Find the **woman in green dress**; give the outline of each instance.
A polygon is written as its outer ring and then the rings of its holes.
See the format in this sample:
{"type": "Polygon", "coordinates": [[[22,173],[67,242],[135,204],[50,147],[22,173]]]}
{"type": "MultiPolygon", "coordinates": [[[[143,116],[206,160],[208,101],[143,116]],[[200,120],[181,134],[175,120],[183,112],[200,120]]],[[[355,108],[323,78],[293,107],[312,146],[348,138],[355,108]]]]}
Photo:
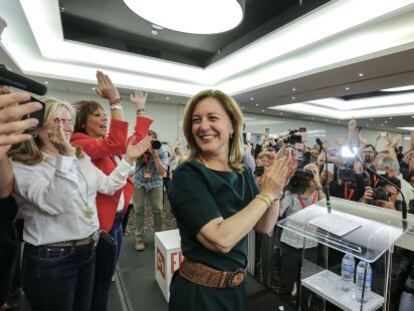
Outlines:
{"type": "Polygon", "coordinates": [[[261,181],[260,190],[254,182],[251,171],[243,166],[242,139],[241,130],[243,122],[242,114],[235,101],[229,96],[218,90],[206,90],[197,94],[188,102],[184,116],[183,129],[190,151],[188,159],[176,169],[168,194],[181,236],[181,244],[184,260],[179,270],[174,274],[170,288],[169,310],[215,310],[244,310],[244,281],[247,263],[246,248],[246,236],[253,228],[259,232],[269,234],[273,231],[279,212],[279,202],[284,187],[296,168],[296,159],[292,156],[286,156],[276,161],[273,166],[266,170],[261,181]]]}

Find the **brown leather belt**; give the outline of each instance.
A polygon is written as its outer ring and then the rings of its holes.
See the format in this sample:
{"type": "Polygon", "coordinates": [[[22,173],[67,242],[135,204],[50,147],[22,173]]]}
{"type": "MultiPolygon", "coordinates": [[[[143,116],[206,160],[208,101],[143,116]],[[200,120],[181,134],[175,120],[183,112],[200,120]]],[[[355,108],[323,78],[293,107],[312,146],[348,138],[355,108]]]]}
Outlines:
{"type": "Polygon", "coordinates": [[[79,246],[92,245],[96,246],[97,243],[99,239],[99,231],[97,231],[92,234],[86,238],[78,240],[67,241],[63,242],[59,242],[55,243],[47,244],[48,247],[74,247],[79,246]]]}
{"type": "Polygon", "coordinates": [[[221,288],[233,288],[237,287],[242,284],[245,278],[246,273],[246,269],[240,269],[232,272],[228,271],[223,271],[214,269],[205,265],[201,263],[192,261],[185,257],[179,269],[179,272],[182,277],[196,284],[208,287],[221,288]]]}

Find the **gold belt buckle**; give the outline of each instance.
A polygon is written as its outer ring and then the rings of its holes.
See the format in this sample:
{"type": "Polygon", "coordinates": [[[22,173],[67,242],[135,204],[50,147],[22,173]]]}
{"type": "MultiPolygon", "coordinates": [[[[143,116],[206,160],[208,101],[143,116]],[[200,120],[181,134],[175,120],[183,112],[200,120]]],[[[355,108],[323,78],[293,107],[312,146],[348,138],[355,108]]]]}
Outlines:
{"type": "Polygon", "coordinates": [[[228,282],[228,286],[231,287],[237,287],[244,281],[245,277],[244,270],[240,269],[239,269],[229,278],[228,282]]]}

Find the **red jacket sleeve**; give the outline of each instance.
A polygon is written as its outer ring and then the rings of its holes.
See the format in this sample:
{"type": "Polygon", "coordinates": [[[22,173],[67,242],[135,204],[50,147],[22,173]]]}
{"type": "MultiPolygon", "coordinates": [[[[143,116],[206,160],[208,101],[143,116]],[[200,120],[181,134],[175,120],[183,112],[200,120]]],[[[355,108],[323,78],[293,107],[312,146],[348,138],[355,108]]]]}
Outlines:
{"type": "Polygon", "coordinates": [[[135,144],[142,140],[144,137],[148,135],[148,131],[153,121],[154,120],[141,116],[136,116],[135,130],[134,134],[129,138],[133,140],[133,144],[135,144]]]}
{"type": "Polygon", "coordinates": [[[112,119],[111,122],[108,136],[102,139],[100,138],[94,138],[82,133],[77,133],[73,134],[71,139],[71,143],[82,148],[84,152],[90,156],[92,160],[98,160],[103,158],[107,156],[117,155],[121,155],[125,153],[126,149],[128,132],[128,122],[112,119]]]}

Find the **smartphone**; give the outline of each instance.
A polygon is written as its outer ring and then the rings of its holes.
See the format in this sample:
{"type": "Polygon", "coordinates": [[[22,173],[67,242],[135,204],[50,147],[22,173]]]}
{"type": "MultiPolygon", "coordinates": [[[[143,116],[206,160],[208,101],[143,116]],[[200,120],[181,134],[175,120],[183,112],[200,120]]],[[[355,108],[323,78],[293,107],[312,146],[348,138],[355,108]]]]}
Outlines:
{"type": "Polygon", "coordinates": [[[31,96],[29,101],[21,103],[18,104],[24,104],[30,102],[37,102],[41,104],[42,106],[42,108],[41,109],[30,114],[25,115],[20,119],[23,120],[33,118],[38,120],[38,122],[37,127],[26,130],[26,132],[29,132],[37,128],[42,128],[44,123],[45,105],[43,102],[31,96]]]}
{"type": "Polygon", "coordinates": [[[327,163],[327,171],[333,174],[334,174],[334,163],[327,163]]]}
{"type": "Polygon", "coordinates": [[[297,130],[302,133],[307,131],[308,130],[304,127],[301,127],[297,130]]]}

